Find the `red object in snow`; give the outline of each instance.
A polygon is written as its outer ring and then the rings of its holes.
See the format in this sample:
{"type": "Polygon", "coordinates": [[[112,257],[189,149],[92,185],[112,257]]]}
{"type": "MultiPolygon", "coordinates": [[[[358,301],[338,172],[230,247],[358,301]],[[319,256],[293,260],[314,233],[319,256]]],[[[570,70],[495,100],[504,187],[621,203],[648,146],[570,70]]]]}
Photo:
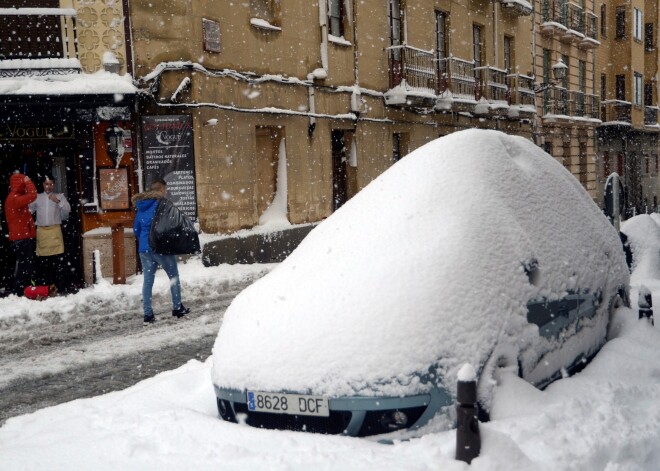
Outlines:
{"type": "Polygon", "coordinates": [[[40,286],[29,286],[24,289],[24,296],[29,299],[38,300],[49,297],[49,286],[45,285],[40,286]]]}

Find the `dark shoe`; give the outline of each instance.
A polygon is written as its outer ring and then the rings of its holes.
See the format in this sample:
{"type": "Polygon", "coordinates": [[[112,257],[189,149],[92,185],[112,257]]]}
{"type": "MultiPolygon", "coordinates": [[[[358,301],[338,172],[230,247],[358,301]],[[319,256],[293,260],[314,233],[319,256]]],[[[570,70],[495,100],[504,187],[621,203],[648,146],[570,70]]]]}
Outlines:
{"type": "Polygon", "coordinates": [[[182,306],[178,309],[172,311],[172,316],[179,318],[183,317],[191,311],[190,308],[187,308],[182,305],[180,305],[182,306]]]}
{"type": "Polygon", "coordinates": [[[149,316],[151,317],[146,317],[145,316],[143,325],[146,326],[153,324],[157,321],[156,320],[155,316],[149,316]]]}

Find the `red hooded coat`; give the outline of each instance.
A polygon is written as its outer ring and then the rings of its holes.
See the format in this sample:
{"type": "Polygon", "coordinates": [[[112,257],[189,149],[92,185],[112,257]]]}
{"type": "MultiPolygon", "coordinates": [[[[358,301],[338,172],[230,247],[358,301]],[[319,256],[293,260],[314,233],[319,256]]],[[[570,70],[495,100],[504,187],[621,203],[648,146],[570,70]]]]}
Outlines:
{"type": "Polygon", "coordinates": [[[36,228],[34,220],[28,206],[32,202],[36,200],[37,196],[37,189],[32,181],[25,182],[25,175],[21,174],[13,174],[10,178],[10,192],[5,202],[5,214],[9,231],[9,240],[14,241],[33,238],[36,238],[36,228]]]}

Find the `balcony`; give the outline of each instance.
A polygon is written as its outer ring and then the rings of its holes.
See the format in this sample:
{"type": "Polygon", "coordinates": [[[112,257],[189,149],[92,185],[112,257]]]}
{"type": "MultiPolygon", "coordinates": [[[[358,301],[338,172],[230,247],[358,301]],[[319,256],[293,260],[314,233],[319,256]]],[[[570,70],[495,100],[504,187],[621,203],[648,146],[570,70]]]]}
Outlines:
{"type": "Polygon", "coordinates": [[[45,75],[79,73],[80,65],[77,58],[76,28],[75,24],[76,10],[68,8],[0,8],[0,30],[9,33],[3,35],[0,41],[0,77],[8,77],[34,75],[45,75]]]}
{"type": "Polygon", "coordinates": [[[567,32],[565,13],[565,0],[543,0],[541,8],[541,32],[542,34],[551,36],[558,33],[562,35],[567,32]]]}
{"type": "Polygon", "coordinates": [[[644,127],[651,129],[660,129],[660,124],[658,124],[658,110],[659,110],[658,106],[645,106],[644,111],[644,127]]]}
{"type": "Polygon", "coordinates": [[[587,94],[581,91],[569,91],[569,99],[568,114],[573,118],[575,123],[591,124],[595,121],[599,121],[599,98],[597,95],[587,94]]]}
{"type": "Polygon", "coordinates": [[[499,3],[504,7],[504,11],[507,11],[519,16],[528,16],[532,14],[533,8],[532,4],[525,0],[499,0],[499,3]]]}
{"type": "Polygon", "coordinates": [[[594,120],[600,121],[600,98],[598,95],[590,94],[585,94],[585,98],[584,117],[589,119],[594,120]]]}
{"type": "Polygon", "coordinates": [[[509,111],[508,95],[507,74],[505,70],[499,69],[490,66],[474,67],[476,83],[475,97],[478,103],[475,109],[475,114],[487,114],[493,116],[507,116],[509,111]]]}
{"type": "Polygon", "coordinates": [[[552,87],[543,91],[543,119],[548,122],[558,122],[556,123],[568,122],[572,123],[569,112],[569,92],[567,89],[560,87],[552,87]]]}
{"type": "Polygon", "coordinates": [[[408,107],[415,109],[421,108],[432,109],[435,104],[438,87],[436,64],[433,53],[405,45],[388,47],[389,58],[390,88],[385,95],[386,105],[408,107]]]}
{"type": "Polygon", "coordinates": [[[474,71],[474,62],[450,56],[449,58],[442,59],[438,61],[439,82],[439,96],[435,108],[439,111],[472,111],[476,103],[475,97],[476,81],[474,71]]]}
{"type": "Polygon", "coordinates": [[[507,76],[509,92],[509,107],[508,116],[511,118],[530,118],[536,115],[536,110],[534,86],[534,78],[532,77],[520,74],[512,74],[507,76]]]}
{"type": "Polygon", "coordinates": [[[601,102],[601,119],[603,125],[610,125],[631,126],[631,110],[632,106],[631,102],[620,100],[607,100],[601,102]]]}
{"type": "Polygon", "coordinates": [[[564,5],[565,19],[565,23],[562,23],[566,26],[567,30],[562,33],[562,37],[567,42],[578,43],[585,37],[583,32],[584,30],[584,13],[582,7],[576,4],[568,2],[564,5]]]}
{"type": "Polygon", "coordinates": [[[597,40],[598,28],[598,17],[590,12],[584,12],[584,36],[579,43],[578,46],[583,49],[592,49],[598,47],[601,43],[597,40]]]}

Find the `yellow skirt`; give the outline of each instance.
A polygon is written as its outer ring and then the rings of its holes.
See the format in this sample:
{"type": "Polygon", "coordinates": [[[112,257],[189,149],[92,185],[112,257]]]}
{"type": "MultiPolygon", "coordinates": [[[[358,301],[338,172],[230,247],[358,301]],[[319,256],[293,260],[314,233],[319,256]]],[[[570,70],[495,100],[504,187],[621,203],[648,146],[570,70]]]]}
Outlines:
{"type": "Polygon", "coordinates": [[[37,226],[37,239],[36,256],[50,256],[64,253],[64,248],[63,237],[60,225],[54,225],[50,226],[37,226]]]}

